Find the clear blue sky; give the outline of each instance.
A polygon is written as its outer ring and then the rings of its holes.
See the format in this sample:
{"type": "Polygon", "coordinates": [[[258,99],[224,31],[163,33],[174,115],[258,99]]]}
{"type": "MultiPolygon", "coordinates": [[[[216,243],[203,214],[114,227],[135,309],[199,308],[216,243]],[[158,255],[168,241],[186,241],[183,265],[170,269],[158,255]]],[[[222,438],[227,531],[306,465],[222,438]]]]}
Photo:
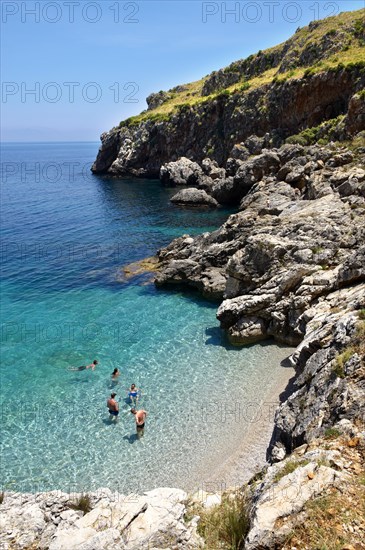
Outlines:
{"type": "Polygon", "coordinates": [[[106,0],[92,2],[87,0],[67,0],[11,1],[1,0],[2,124],[1,141],[97,141],[101,132],[109,129],[124,119],[146,108],[145,98],[149,93],[195,80],[238,59],[281,42],[293,34],[298,26],[304,26],[310,21],[341,12],[363,8],[365,0],[351,0],[331,2],[326,0],[274,1],[215,2],[160,0],[130,1],[106,0]]]}

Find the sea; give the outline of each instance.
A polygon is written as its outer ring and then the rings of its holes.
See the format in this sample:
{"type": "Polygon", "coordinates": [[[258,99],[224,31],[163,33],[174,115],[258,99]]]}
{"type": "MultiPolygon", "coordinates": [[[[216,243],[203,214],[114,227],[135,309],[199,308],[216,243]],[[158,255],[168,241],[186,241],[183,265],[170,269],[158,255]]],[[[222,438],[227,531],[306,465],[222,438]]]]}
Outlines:
{"type": "Polygon", "coordinates": [[[185,289],[156,289],[149,273],[127,278],[122,268],[131,263],[153,255],[173,239],[184,234],[195,235],[218,228],[233,210],[188,210],[172,205],[169,200],[174,190],[164,188],[158,180],[119,179],[91,174],[90,167],[96,156],[99,143],[70,143],[6,143],[1,145],[1,405],[1,490],[32,492],[55,490],[85,492],[105,487],[124,493],[138,493],[162,486],[179,487],[190,491],[201,488],[211,475],[241,444],[245,434],[261,418],[272,415],[268,398],[284,368],[283,361],[292,350],[272,342],[240,348],[228,344],[216,318],[217,304],[203,299],[196,292],[185,289]],[[138,405],[148,413],[143,437],[137,437],[127,391],[133,382],[142,390],[138,405]],[[121,412],[117,422],[110,421],[106,401],[111,392],[116,392],[121,412]],[[95,370],[75,371],[71,368],[88,364],[95,359],[99,362],[95,370]],[[122,372],[116,383],[110,378],[114,367],[122,372]]]}

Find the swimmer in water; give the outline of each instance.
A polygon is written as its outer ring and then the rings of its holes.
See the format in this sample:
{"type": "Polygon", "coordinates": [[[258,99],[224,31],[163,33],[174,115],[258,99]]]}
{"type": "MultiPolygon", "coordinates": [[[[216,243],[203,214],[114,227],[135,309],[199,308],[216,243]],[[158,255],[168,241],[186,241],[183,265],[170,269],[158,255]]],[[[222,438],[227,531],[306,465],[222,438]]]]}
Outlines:
{"type": "Polygon", "coordinates": [[[111,376],[111,383],[110,387],[112,388],[118,385],[118,378],[120,375],[120,373],[119,369],[115,368],[112,373],[111,376]]]}
{"type": "Polygon", "coordinates": [[[137,404],[138,398],[138,394],[139,390],[134,383],[133,383],[128,391],[128,395],[132,404],[137,404]]]}
{"type": "Polygon", "coordinates": [[[99,361],[95,360],[90,364],[85,366],[85,365],[78,367],[69,367],[69,369],[67,370],[74,371],[81,371],[89,369],[94,370],[99,361]]]}

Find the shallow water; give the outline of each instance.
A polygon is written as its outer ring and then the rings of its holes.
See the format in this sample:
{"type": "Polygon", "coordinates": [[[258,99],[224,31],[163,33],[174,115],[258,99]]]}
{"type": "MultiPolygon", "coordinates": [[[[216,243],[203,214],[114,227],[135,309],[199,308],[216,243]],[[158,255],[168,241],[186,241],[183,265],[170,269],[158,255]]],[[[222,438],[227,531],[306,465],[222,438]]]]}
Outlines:
{"type": "Polygon", "coordinates": [[[57,489],[81,491],[107,487],[125,492],[137,492],[160,486],[198,487],[207,472],[218,466],[236,447],[247,427],[264,415],[273,415],[265,400],[275,386],[275,379],[283,373],[279,362],[288,355],[288,348],[265,344],[239,349],[227,345],[215,317],[216,305],[200,299],[196,294],[156,290],[144,276],[123,282],[117,281],[118,267],[152,254],[175,237],[185,233],[196,234],[216,228],[227,218],[229,211],[184,211],[168,203],[172,190],[164,190],[158,181],[116,180],[89,175],[88,169],[97,151],[97,143],[3,145],[2,202],[2,330],[1,399],[2,409],[1,480],[4,489],[35,491],[57,489]],[[137,439],[125,389],[133,382],[143,389],[140,405],[149,412],[143,439],[137,439]],[[112,389],[116,390],[122,411],[117,423],[110,423],[105,401],[112,389]],[[95,371],[69,372],[68,367],[91,362],[95,357],[100,362],[95,371]],[[122,371],[118,384],[113,387],[109,376],[116,366],[122,371]]]}

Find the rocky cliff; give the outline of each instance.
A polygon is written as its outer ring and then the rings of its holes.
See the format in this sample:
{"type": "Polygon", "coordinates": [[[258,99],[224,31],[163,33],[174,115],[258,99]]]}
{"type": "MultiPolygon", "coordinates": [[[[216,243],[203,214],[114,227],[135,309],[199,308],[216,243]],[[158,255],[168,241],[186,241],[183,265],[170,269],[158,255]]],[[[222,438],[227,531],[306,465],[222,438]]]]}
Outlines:
{"type": "Polygon", "coordinates": [[[190,497],[178,489],[159,489],[140,495],[123,496],[104,489],[83,499],[61,493],[26,494],[2,493],[0,504],[0,546],[6,549],[97,550],[113,548],[136,550],[242,549],[253,550],[336,548],[344,550],[362,550],[365,533],[365,434],[364,430],[365,370],[365,104],[363,60],[340,65],[332,57],[363,51],[363,11],[322,21],[300,30],[289,42],[208,76],[197,88],[188,85],[149,97],[149,111],[102,136],[102,146],[93,168],[94,172],[160,177],[162,184],[181,188],[171,201],[185,207],[217,208],[229,204],[237,209],[218,230],[193,237],[185,234],[160,251],[149,265],[158,266],[156,286],[190,286],[217,303],[217,316],[231,343],[243,345],[270,338],[297,346],[289,361],[297,372],[276,413],[274,430],[267,456],[269,464],[241,489],[221,495],[203,495],[190,497]],[[173,109],[181,94],[192,102],[173,109]],[[270,70],[271,82],[259,81],[270,70]],[[316,69],[301,70],[317,62],[316,69]],[[281,79],[290,70],[298,73],[281,79]]]}
{"type": "MultiPolygon", "coordinates": [[[[168,92],[153,93],[148,99],[149,109],[140,115],[121,122],[119,126],[101,136],[102,145],[92,169],[94,173],[104,173],[158,178],[161,165],[184,156],[200,162],[207,156],[221,164],[225,163],[233,146],[254,134],[261,136],[267,135],[271,146],[280,145],[286,138],[303,130],[348,113],[350,100],[354,94],[365,87],[364,34],[364,10],[344,14],[319,22],[315,22],[297,32],[293,37],[283,44],[236,62],[224,69],[215,72],[198,82],[176,87],[168,92]]],[[[338,132],[339,137],[351,136],[359,131],[364,121],[362,117],[362,123],[349,124],[338,132]]]]}

